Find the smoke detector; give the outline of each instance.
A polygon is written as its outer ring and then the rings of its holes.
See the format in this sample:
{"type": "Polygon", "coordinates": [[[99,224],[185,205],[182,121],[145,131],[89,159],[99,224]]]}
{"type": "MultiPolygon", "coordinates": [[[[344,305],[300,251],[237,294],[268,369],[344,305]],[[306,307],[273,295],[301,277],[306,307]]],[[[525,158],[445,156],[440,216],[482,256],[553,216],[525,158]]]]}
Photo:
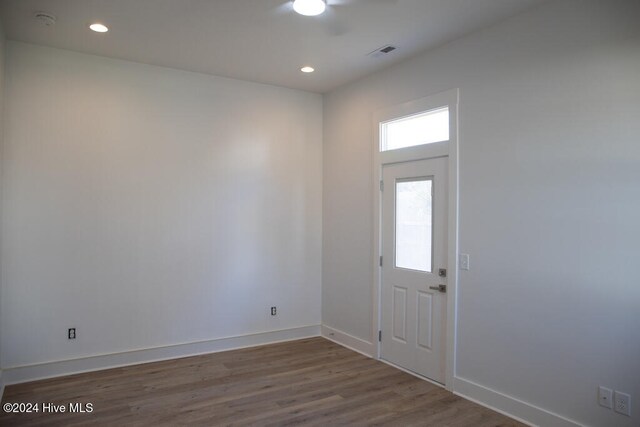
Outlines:
{"type": "Polygon", "coordinates": [[[387,45],[377,49],[367,54],[367,56],[369,56],[375,58],[383,56],[388,54],[397,49],[396,48],[396,47],[391,45],[387,45]]]}
{"type": "Polygon", "coordinates": [[[34,19],[38,21],[40,23],[46,26],[53,26],[56,22],[56,16],[50,13],[41,11],[39,12],[34,13],[34,19]]]}

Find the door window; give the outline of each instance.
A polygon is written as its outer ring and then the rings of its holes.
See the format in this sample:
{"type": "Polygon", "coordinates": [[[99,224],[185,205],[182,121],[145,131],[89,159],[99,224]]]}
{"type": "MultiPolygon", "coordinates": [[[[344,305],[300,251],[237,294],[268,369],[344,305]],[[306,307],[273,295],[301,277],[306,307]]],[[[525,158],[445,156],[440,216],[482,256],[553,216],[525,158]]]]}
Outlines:
{"type": "Polygon", "coordinates": [[[429,178],[420,178],[409,180],[401,180],[396,182],[395,219],[395,267],[428,272],[432,272],[432,233],[433,223],[432,219],[433,189],[433,180],[429,178]]]}

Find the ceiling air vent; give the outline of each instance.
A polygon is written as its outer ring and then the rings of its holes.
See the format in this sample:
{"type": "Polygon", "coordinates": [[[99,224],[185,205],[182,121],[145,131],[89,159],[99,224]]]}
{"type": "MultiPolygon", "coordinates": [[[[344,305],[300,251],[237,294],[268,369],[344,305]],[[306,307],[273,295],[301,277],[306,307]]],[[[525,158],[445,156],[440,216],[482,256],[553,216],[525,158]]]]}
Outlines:
{"type": "Polygon", "coordinates": [[[395,50],[397,50],[395,46],[388,45],[377,49],[367,54],[367,56],[373,57],[375,58],[386,55],[390,53],[395,50]]]}
{"type": "Polygon", "coordinates": [[[50,13],[41,11],[39,12],[34,13],[34,19],[38,21],[40,23],[46,26],[51,26],[55,24],[56,22],[56,16],[50,13]]]}

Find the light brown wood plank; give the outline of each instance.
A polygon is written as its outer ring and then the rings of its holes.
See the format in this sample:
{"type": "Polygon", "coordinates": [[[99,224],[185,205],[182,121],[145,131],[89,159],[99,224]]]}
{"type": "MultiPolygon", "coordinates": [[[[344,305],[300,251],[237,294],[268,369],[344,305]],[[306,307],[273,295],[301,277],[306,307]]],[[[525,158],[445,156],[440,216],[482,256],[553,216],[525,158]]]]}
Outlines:
{"type": "Polygon", "coordinates": [[[516,427],[522,424],[454,395],[439,387],[372,359],[363,356],[322,338],[315,338],[244,349],[132,366],[39,381],[7,387],[2,402],[47,402],[56,404],[93,403],[94,411],[89,414],[65,413],[9,414],[0,412],[0,426],[60,426],[115,425],[150,426],[171,425],[228,425],[249,426],[327,425],[452,426],[493,426],[516,427]]]}

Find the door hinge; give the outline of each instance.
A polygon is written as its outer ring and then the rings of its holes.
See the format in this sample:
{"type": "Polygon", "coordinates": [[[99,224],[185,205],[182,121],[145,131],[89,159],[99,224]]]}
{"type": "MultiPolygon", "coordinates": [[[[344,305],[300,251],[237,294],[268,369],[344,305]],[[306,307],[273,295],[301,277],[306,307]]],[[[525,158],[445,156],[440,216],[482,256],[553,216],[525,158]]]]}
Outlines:
{"type": "Polygon", "coordinates": [[[382,267],[383,265],[383,256],[380,256],[379,259],[379,266],[382,267]]]}
{"type": "Polygon", "coordinates": [[[382,332],[380,329],[379,332],[378,336],[379,342],[381,342],[382,336],[382,332]]]}
{"type": "Polygon", "coordinates": [[[380,191],[383,191],[384,189],[384,181],[381,180],[380,183],[380,191]]]}

